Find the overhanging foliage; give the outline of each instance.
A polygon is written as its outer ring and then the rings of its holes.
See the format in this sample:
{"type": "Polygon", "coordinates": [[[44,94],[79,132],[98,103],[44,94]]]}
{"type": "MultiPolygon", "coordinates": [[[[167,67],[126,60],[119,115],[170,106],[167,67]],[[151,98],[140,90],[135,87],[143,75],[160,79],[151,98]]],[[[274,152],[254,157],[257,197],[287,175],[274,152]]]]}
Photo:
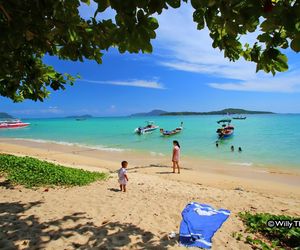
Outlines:
{"type": "Polygon", "coordinates": [[[242,57],[257,64],[257,71],[261,70],[268,72],[284,71],[288,69],[287,58],[283,53],[284,49],[290,48],[296,52],[300,52],[300,2],[295,0],[190,0],[125,0],[94,0],[99,5],[93,16],[88,20],[83,19],[79,14],[78,7],[82,4],[89,4],[89,0],[18,0],[10,1],[0,0],[0,95],[10,98],[17,102],[26,99],[39,100],[41,101],[49,95],[49,90],[63,90],[67,84],[73,84],[75,78],[68,74],[64,74],[57,71],[52,67],[43,63],[42,58],[46,53],[64,60],[81,61],[87,59],[102,63],[102,54],[111,47],[117,47],[120,53],[128,52],[133,53],[143,52],[152,53],[151,39],[156,37],[155,31],[159,26],[157,20],[152,16],[170,8],[179,8],[184,1],[193,6],[194,10],[193,17],[198,29],[208,28],[212,39],[212,46],[224,52],[224,56],[230,60],[235,61],[242,57]],[[254,45],[240,43],[240,36],[257,30],[261,30],[254,45]],[[116,14],[114,20],[101,20],[101,14],[108,8],[115,10],[116,14]]]}

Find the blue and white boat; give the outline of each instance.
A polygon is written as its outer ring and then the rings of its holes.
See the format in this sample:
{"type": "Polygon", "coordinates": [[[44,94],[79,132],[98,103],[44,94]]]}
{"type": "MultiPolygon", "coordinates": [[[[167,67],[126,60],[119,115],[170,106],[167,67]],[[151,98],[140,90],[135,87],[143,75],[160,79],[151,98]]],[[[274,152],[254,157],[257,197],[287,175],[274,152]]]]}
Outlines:
{"type": "Polygon", "coordinates": [[[180,126],[172,130],[165,130],[161,128],[160,131],[163,137],[164,136],[169,136],[174,135],[180,133],[183,129],[183,122],[181,122],[180,126]]]}

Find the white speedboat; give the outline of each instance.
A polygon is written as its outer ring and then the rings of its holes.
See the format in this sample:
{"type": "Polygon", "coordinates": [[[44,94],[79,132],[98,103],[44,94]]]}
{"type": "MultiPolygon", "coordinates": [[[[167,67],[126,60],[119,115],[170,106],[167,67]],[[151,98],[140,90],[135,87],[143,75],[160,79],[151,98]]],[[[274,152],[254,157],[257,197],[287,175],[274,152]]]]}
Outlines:
{"type": "Polygon", "coordinates": [[[147,125],[144,127],[139,127],[135,129],[135,132],[138,134],[142,134],[152,132],[160,127],[156,125],[155,125],[153,121],[147,121],[147,125]]]}

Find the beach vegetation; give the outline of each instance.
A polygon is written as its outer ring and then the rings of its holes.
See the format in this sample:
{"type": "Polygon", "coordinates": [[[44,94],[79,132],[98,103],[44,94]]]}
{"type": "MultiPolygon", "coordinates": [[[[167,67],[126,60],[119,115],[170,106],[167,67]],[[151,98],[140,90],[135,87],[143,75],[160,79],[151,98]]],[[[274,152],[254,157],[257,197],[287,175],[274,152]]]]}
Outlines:
{"type": "Polygon", "coordinates": [[[300,219],[291,216],[285,215],[275,215],[267,213],[259,213],[253,214],[249,212],[243,212],[238,214],[246,226],[246,233],[250,233],[255,236],[247,235],[245,238],[245,242],[251,245],[256,249],[261,249],[265,250],[272,249],[295,249],[300,246],[300,227],[296,225],[297,221],[300,223],[300,219]],[[284,222],[280,225],[277,225],[274,223],[279,221],[284,222]],[[288,226],[287,222],[294,223],[288,226]]]}
{"type": "Polygon", "coordinates": [[[238,241],[241,241],[243,239],[243,235],[240,233],[234,232],[230,235],[238,241]]]}
{"type": "Polygon", "coordinates": [[[4,154],[0,154],[0,175],[5,176],[8,180],[14,184],[18,184],[23,185],[30,188],[32,187],[47,186],[81,186],[86,185],[98,180],[104,180],[108,178],[108,174],[104,173],[96,172],[92,172],[84,170],[67,167],[30,157],[21,157],[12,155],[4,154]]]}
{"type": "Polygon", "coordinates": [[[64,90],[67,85],[72,85],[78,76],[60,72],[42,60],[45,55],[53,56],[65,60],[78,61],[91,60],[101,64],[104,53],[112,47],[117,48],[120,53],[151,53],[153,49],[150,41],[156,38],[156,30],[159,26],[156,16],[170,8],[179,8],[184,4],[190,4],[193,9],[193,18],[198,30],[207,29],[212,40],[212,47],[217,48],[224,53],[224,57],[232,61],[236,61],[242,58],[247,61],[256,63],[256,71],[262,71],[274,73],[288,70],[288,64],[285,50],[300,52],[300,2],[293,0],[245,0],[241,1],[231,0],[224,1],[202,0],[134,0],[130,1],[110,0],[95,0],[97,7],[94,12],[91,6],[91,15],[88,19],[81,16],[79,10],[80,5],[86,4],[90,6],[90,0],[74,0],[70,1],[52,0],[42,1],[20,0],[0,1],[0,57],[1,61],[0,76],[0,95],[7,97],[16,102],[28,99],[43,101],[51,91],[64,90]],[[242,43],[241,37],[250,33],[255,34],[256,38],[254,44],[242,43]],[[110,14],[105,13],[108,9],[110,14]]]}

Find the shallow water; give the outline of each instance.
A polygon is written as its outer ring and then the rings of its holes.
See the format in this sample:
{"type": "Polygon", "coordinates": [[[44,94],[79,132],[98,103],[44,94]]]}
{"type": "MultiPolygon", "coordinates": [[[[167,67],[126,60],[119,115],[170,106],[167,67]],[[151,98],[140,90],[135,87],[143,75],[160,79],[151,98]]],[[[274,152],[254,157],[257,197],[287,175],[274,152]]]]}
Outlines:
{"type": "Polygon", "coordinates": [[[221,141],[218,148],[214,145],[217,139],[216,129],[218,128],[217,120],[225,118],[221,116],[181,116],[135,117],[93,118],[81,121],[67,118],[49,119],[29,119],[24,121],[32,123],[29,127],[20,129],[0,129],[0,137],[5,137],[29,139],[45,141],[54,141],[62,143],[80,144],[85,146],[107,150],[140,150],[147,151],[154,155],[157,154],[170,154],[172,147],[172,141],[176,140],[180,141],[182,154],[187,156],[225,160],[232,164],[247,167],[255,165],[259,166],[274,165],[300,168],[300,115],[279,115],[248,115],[246,120],[232,120],[235,130],[233,137],[229,139],[221,141]],[[146,120],[152,120],[162,128],[169,130],[176,128],[182,120],[184,123],[184,130],[179,134],[168,137],[162,137],[158,130],[150,134],[141,135],[137,135],[133,132],[136,127],[144,125],[146,120]],[[232,144],[235,148],[235,152],[229,151],[232,144]],[[237,152],[238,147],[242,148],[242,153],[237,152]]]}

